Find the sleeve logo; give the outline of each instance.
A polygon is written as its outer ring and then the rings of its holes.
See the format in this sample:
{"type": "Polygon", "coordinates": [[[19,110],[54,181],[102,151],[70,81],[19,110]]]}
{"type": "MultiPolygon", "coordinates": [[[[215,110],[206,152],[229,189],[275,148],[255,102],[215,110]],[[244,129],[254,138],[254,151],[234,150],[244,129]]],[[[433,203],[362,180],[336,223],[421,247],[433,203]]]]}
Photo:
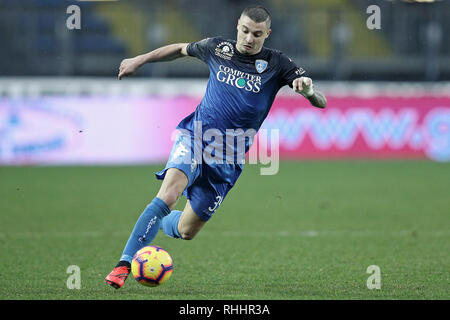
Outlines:
{"type": "Polygon", "coordinates": [[[297,70],[295,72],[296,75],[300,76],[305,73],[305,70],[302,68],[297,68],[297,70]]]}

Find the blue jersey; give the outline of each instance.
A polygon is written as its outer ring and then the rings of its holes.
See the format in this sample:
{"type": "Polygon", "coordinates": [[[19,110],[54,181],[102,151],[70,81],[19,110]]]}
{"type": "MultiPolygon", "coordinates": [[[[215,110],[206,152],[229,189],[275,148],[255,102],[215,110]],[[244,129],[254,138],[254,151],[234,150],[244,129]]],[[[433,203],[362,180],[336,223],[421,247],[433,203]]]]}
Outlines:
{"type": "Polygon", "coordinates": [[[176,168],[185,173],[188,183],[183,193],[189,199],[192,209],[205,222],[213,215],[237,180],[243,169],[243,158],[254,140],[247,139],[249,131],[256,134],[265,119],[280,88],[286,85],[292,86],[293,80],[305,74],[304,70],[298,67],[284,54],[279,51],[265,48],[255,55],[245,55],[238,52],[234,41],[215,37],[191,43],[187,47],[187,53],[205,62],[209,66],[210,74],[205,95],[195,111],[180,122],[177,129],[182,129],[183,134],[179,135],[172,148],[171,154],[164,170],[157,172],[156,177],[162,181],[168,169],[176,168]],[[206,137],[209,130],[218,133],[210,143],[206,137]],[[196,139],[201,121],[201,143],[191,143],[196,139]],[[225,149],[226,156],[215,159],[221,148],[225,149]],[[228,139],[231,135],[233,137],[231,149],[228,139]],[[207,162],[214,153],[214,162],[207,162]],[[213,144],[213,151],[209,148],[213,144]],[[221,139],[215,139],[219,135],[221,139]],[[225,142],[225,146],[219,141],[225,142]]]}
{"type": "MultiPolygon", "coordinates": [[[[179,123],[178,128],[194,132],[193,121],[201,121],[203,131],[214,128],[225,134],[227,129],[235,130],[240,129],[245,132],[250,129],[258,131],[267,115],[280,88],[286,85],[291,86],[294,79],[305,75],[305,71],[297,66],[292,60],[280,51],[263,47],[259,53],[254,55],[245,55],[236,50],[236,41],[224,39],[219,37],[214,37],[191,43],[187,47],[188,55],[198,58],[208,65],[210,73],[205,95],[195,111],[179,123]]],[[[251,145],[246,143],[245,153],[251,145]]]]}

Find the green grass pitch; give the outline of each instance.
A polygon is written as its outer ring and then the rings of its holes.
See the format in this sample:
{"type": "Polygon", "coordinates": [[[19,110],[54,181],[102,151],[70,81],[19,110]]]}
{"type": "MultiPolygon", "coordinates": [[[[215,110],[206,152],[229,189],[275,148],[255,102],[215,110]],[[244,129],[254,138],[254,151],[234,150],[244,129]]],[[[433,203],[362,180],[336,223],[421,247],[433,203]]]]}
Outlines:
{"type": "MultiPolygon", "coordinates": [[[[168,282],[157,288],[146,288],[130,277],[122,289],[115,290],[105,284],[104,279],[118,259],[134,224],[143,209],[156,193],[160,185],[153,173],[164,166],[104,167],[0,167],[0,246],[1,258],[0,299],[293,299],[450,299],[450,165],[425,161],[361,161],[323,161],[281,162],[278,175],[261,177],[258,166],[247,165],[241,177],[220,208],[194,240],[188,241],[170,238],[160,232],[153,243],[166,249],[174,259],[174,273],[168,282]],[[368,290],[366,283],[369,275],[366,271],[369,265],[378,265],[381,271],[381,289],[368,290]],[[69,265],[78,265],[81,271],[81,289],[67,289],[66,282],[70,274],[66,273],[69,265]]],[[[184,206],[184,197],[178,207],[184,206]]]]}

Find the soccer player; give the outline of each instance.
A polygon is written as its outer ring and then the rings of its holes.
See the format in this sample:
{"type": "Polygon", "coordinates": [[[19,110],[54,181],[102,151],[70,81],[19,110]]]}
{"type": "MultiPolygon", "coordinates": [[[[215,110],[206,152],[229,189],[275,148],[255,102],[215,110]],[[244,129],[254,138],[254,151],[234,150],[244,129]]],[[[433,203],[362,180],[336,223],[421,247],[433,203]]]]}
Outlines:
{"type": "MultiPolygon", "coordinates": [[[[160,228],[169,236],[186,240],[193,239],[218,208],[243,171],[243,164],[233,155],[233,161],[210,163],[195,156],[195,148],[200,148],[202,152],[207,145],[203,142],[192,143],[199,123],[202,131],[213,129],[222,133],[226,137],[228,129],[233,129],[233,139],[239,139],[239,132],[244,133],[251,129],[258,130],[268,113],[279,89],[288,84],[295,92],[304,96],[315,107],[324,108],[326,104],[326,97],[314,88],[311,78],[288,57],[280,51],[262,47],[265,41],[271,33],[271,19],[268,11],[259,5],[245,8],[237,22],[237,40],[224,39],[220,37],[208,38],[197,42],[172,44],[121,62],[118,75],[119,79],[133,74],[143,65],[148,63],[173,60],[185,56],[197,57],[209,66],[210,74],[205,95],[195,111],[180,122],[177,128],[183,132],[174,143],[169,159],[164,170],[156,173],[156,178],[163,181],[156,196],[140,215],[128,240],[118,263],[111,273],[104,280],[116,289],[122,287],[130,271],[130,264],[134,253],[152,241],[160,228]],[[182,194],[188,199],[183,211],[173,210],[182,194]]],[[[251,142],[245,139],[245,153],[250,148],[251,142]]]]}

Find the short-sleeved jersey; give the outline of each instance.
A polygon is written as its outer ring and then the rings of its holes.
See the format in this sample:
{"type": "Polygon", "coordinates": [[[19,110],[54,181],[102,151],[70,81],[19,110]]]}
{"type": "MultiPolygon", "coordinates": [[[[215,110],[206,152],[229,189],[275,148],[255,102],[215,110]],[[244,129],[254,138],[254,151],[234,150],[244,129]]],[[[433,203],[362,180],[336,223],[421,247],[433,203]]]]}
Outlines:
{"type": "MultiPolygon", "coordinates": [[[[297,66],[291,59],[280,51],[263,47],[259,53],[254,55],[246,55],[239,52],[236,48],[236,41],[215,37],[191,43],[187,47],[188,55],[198,58],[208,65],[210,73],[205,95],[195,111],[179,123],[178,128],[185,129],[193,132],[193,121],[201,121],[203,130],[214,128],[219,130],[225,134],[227,129],[241,129],[245,131],[252,129],[258,131],[267,115],[280,88],[286,85],[292,86],[293,80],[301,76],[305,76],[305,71],[297,66]]],[[[246,153],[250,145],[246,145],[245,151],[246,153]]]]}

